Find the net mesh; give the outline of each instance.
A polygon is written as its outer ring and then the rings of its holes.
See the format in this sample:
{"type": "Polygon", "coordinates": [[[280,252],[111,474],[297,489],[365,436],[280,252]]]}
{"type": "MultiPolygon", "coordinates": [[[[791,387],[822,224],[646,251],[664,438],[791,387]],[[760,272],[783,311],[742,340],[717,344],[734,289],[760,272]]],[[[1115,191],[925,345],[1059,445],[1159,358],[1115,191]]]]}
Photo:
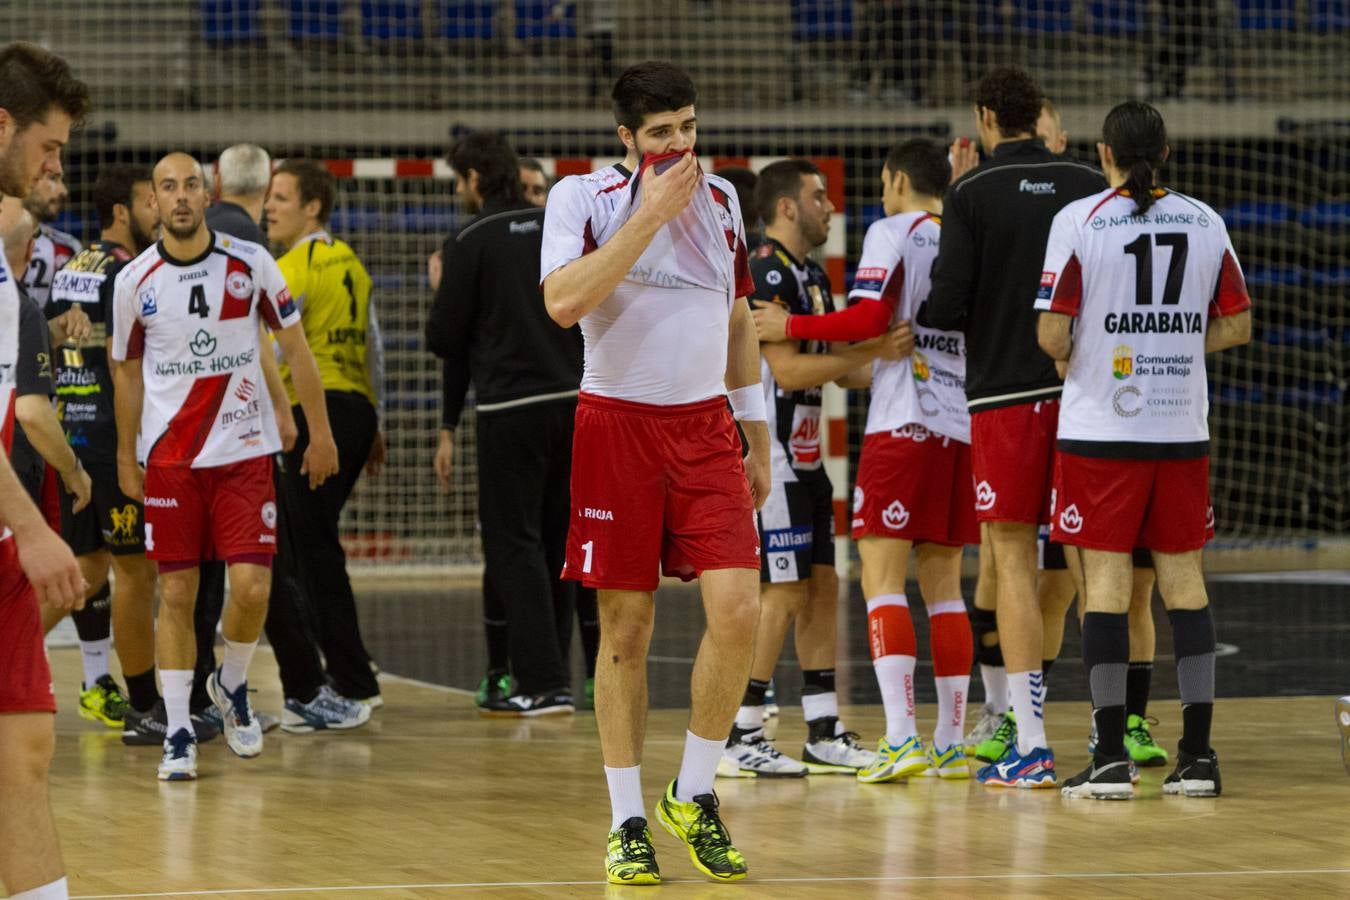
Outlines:
{"type": "MultiPolygon", "coordinates": [[[[64,55],[95,90],[97,109],[66,157],[72,200],[58,225],[88,239],[97,227],[86,194],[99,164],[113,159],[149,162],[168,149],[187,149],[208,162],[239,139],[263,144],[276,157],[301,154],[345,162],[332,230],[352,244],[372,272],[388,353],[388,466],[380,479],[363,479],[345,515],[345,529],[354,554],[389,569],[478,562],[473,409],[458,429],[453,486],[442,492],[430,468],[437,435],[439,370],[421,342],[429,296],[425,260],[462,216],[447,181],[429,163],[397,167],[390,161],[440,158],[455,128],[492,127],[508,132],[521,152],[576,166],[613,159],[617,149],[605,99],[615,71],[646,58],[667,58],[688,68],[700,90],[700,153],[740,159],[801,155],[838,159],[845,202],[841,260],[855,260],[865,227],[880,214],[875,180],[886,148],[898,138],[922,133],[945,140],[971,132],[970,84],[994,63],[1019,63],[1033,70],[1062,112],[1072,155],[1091,163],[1104,111],[1119,100],[1140,95],[1159,103],[1173,139],[1167,182],[1215,206],[1227,219],[1256,304],[1255,341],[1212,361],[1215,506],[1221,533],[1241,538],[1304,537],[1344,532],[1350,524],[1345,363],[1350,205],[1350,4],[1343,0],[1102,0],[963,0],[903,3],[856,0],[677,0],[657,5],[598,0],[447,2],[304,0],[152,0],[87,2],[13,0],[0,6],[0,33],[42,43],[64,55]]],[[[867,395],[852,395],[849,416],[857,421],[867,395]]]]}

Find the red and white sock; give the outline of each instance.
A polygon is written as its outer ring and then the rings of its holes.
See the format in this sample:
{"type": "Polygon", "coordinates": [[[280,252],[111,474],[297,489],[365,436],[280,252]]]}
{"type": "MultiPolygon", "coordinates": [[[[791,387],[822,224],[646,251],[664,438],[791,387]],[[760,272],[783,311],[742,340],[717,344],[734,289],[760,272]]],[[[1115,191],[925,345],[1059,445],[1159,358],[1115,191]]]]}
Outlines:
{"type": "Polygon", "coordinates": [[[916,661],[916,638],[906,596],[902,594],[886,594],[867,600],[868,614],[869,645],[886,715],[886,739],[893,746],[898,746],[916,734],[914,694],[914,676],[916,661]]]}
{"type": "Polygon", "coordinates": [[[930,643],[938,700],[938,718],[934,736],[935,745],[943,750],[963,741],[965,711],[968,699],[970,673],[974,655],[973,636],[964,601],[958,598],[929,605],[930,643]]]}

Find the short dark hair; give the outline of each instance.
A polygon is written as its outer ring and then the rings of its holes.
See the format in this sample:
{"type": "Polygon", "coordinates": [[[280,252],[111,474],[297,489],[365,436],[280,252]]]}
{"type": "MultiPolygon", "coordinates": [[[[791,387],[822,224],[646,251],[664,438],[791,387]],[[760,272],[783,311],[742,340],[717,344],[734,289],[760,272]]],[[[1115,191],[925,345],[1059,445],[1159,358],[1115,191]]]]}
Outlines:
{"type": "Polygon", "coordinates": [[[1042,91],[1030,73],[1020,67],[999,67],[991,71],[980,81],[975,90],[974,101],[977,107],[992,110],[996,115],[1000,133],[1005,137],[1026,133],[1033,133],[1045,99],[1042,91]]]}
{"type": "Polygon", "coordinates": [[[98,216],[100,228],[105,230],[114,224],[114,206],[121,204],[130,208],[133,200],[134,184],[151,182],[151,173],[146,167],[132,164],[115,163],[102,166],[99,170],[92,189],[93,202],[98,216]]]}
{"type": "Polygon", "coordinates": [[[470,168],[478,173],[477,192],[486,200],[490,199],[500,202],[516,202],[522,199],[519,156],[504,135],[490,131],[474,131],[458,139],[450,150],[448,162],[460,178],[467,178],[470,168]]]}
{"type": "Polygon", "coordinates": [[[319,223],[326,226],[334,206],[336,197],[336,179],[326,165],[319,161],[311,159],[297,157],[286,159],[275,168],[272,175],[287,174],[296,179],[301,204],[305,205],[316,199],[320,201],[320,207],[317,219],[319,223]]]}
{"type": "Polygon", "coordinates": [[[952,170],[947,149],[936,142],[925,138],[916,138],[904,142],[891,149],[885,161],[885,168],[893,175],[902,171],[909,178],[916,193],[941,198],[949,184],[952,170]]]}
{"type": "Polygon", "coordinates": [[[696,102],[697,92],[692,80],[685,71],[666,61],[648,61],[631,66],[623,71],[615,83],[611,95],[616,123],[636,133],[647,115],[679,110],[696,102]]]}
{"type": "Polygon", "coordinates": [[[1157,174],[1165,159],[1168,143],[1165,124],[1157,108],[1140,101],[1127,101],[1116,106],[1108,113],[1103,126],[1103,142],[1110,147],[1117,168],[1126,174],[1126,181],[1122,187],[1128,191],[1136,206],[1135,215],[1144,215],[1155,202],[1153,192],[1157,174]]]}
{"type": "Polygon", "coordinates": [[[808,159],[792,158],[774,162],[764,167],[759,173],[754,195],[756,211],[766,227],[776,221],[778,201],[785,197],[795,200],[800,197],[803,176],[821,175],[820,169],[808,159]]]}
{"type": "Polygon", "coordinates": [[[90,104],[90,91],[86,84],[75,77],[65,59],[33,43],[15,42],[0,48],[0,105],[15,121],[20,130],[37,121],[44,120],[53,107],[58,107],[68,114],[75,123],[83,121],[90,104]]]}
{"type": "Polygon", "coordinates": [[[758,217],[758,213],[755,207],[754,194],[758,181],[758,177],[751,169],[738,166],[725,166],[714,170],[714,174],[731,183],[735,190],[742,215],[746,220],[747,230],[752,229],[754,222],[758,217]]]}
{"type": "Polygon", "coordinates": [[[533,157],[518,156],[518,168],[527,169],[547,176],[547,172],[541,162],[533,157]]]}

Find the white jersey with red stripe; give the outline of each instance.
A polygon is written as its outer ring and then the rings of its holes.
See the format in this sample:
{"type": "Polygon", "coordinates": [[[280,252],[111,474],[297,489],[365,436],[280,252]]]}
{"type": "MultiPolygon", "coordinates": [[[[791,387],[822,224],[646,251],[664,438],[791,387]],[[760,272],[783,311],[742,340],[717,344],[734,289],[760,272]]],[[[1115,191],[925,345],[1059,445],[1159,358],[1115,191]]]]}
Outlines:
{"type": "MultiPolygon", "coordinates": [[[[4,251],[4,242],[0,239],[0,450],[8,458],[13,438],[19,345],[20,298],[14,273],[9,270],[4,251]]],[[[0,522],[0,541],[8,540],[13,534],[7,526],[0,522]]]]}
{"type": "Polygon", "coordinates": [[[1092,455],[1138,455],[1106,452],[1107,445],[1126,445],[1151,456],[1148,445],[1189,443],[1202,455],[1208,438],[1208,396],[1204,344],[1210,318],[1238,314],[1252,305],[1224,221],[1207,205],[1173,191],[1162,192],[1144,216],[1135,215],[1135,200],[1114,188],[1073,202],[1057,214],[1051,228],[1036,309],[1077,317],[1059,421],[1058,437],[1063,448],[1092,455]]]}
{"type": "MultiPolygon", "coordinates": [[[[674,405],[697,402],[724,394],[729,319],[734,299],[753,293],[741,213],[733,186],[716,175],[703,174],[705,190],[698,191],[684,212],[661,229],[609,297],[580,320],[586,352],[581,391],[595,395],[655,405],[674,405]]],[[[640,183],[654,160],[646,161],[635,179],[621,166],[611,166],[590,174],[565,177],[553,189],[548,197],[541,251],[540,280],[607,243],[640,205],[640,183]]],[[[654,159],[658,171],[668,158],[654,159]]]]}
{"type": "Polygon", "coordinates": [[[45,311],[49,300],[54,277],[59,270],[83,248],[81,242],[72,235],[46,225],[42,225],[35,239],[33,252],[23,279],[24,286],[30,297],[45,311]]]}
{"type": "Polygon", "coordinates": [[[145,391],[138,447],[138,457],[151,466],[204,468],[221,466],[279,451],[281,445],[260,365],[259,324],[265,321],[273,331],[301,322],[278,265],[262,246],[212,231],[208,249],[194,260],[181,261],[170,258],[160,242],[125,266],[115,280],[113,302],[113,359],[141,359],[145,391]]]}
{"type": "Polygon", "coordinates": [[[919,306],[927,299],[931,286],[931,273],[940,242],[940,216],[921,211],[891,215],[872,224],[866,233],[850,299],[881,300],[892,309],[891,323],[910,320],[915,334],[915,350],[909,357],[896,361],[877,359],[874,364],[866,434],[889,432],[913,424],[965,443],[970,443],[970,421],[965,392],[966,355],[965,338],[961,332],[932,329],[913,323],[919,306]]]}

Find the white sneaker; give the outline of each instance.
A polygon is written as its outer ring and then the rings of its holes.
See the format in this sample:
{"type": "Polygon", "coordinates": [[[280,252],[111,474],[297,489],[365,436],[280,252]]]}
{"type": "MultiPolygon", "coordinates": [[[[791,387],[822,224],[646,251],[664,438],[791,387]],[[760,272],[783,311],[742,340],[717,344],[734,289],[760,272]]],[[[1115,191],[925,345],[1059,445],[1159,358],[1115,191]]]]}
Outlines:
{"type": "Polygon", "coordinates": [[[228,692],[220,682],[220,671],[219,667],[209,678],[206,684],[208,695],[220,713],[228,746],[240,758],[250,758],[258,756],[263,749],[263,734],[260,722],[250,709],[247,693],[247,682],[243,683],[233,692],[228,692]]]}
{"type": "Polygon", "coordinates": [[[172,735],[166,738],[163,745],[163,755],[158,767],[158,779],[162,781],[174,781],[195,780],[197,776],[197,744],[195,736],[190,729],[181,728],[172,735]]]}
{"type": "Polygon", "coordinates": [[[995,713],[985,705],[982,709],[981,717],[974,727],[966,736],[964,740],[965,753],[972,756],[979,745],[992,737],[1003,721],[1003,713],[995,713]]]}
{"type": "Polygon", "coordinates": [[[310,733],[322,730],[344,730],[358,727],[369,721],[371,714],[371,705],[341,697],[325,684],[311,701],[304,703],[292,698],[285,701],[281,722],[281,729],[289,733],[310,733]]]}
{"type": "Polygon", "coordinates": [[[802,777],[808,773],[808,767],[801,762],[784,755],[765,739],[762,730],[746,733],[733,730],[732,738],[728,742],[718,765],[717,775],[721,777],[802,777]]]}
{"type": "Polygon", "coordinates": [[[865,748],[858,742],[858,735],[852,732],[846,732],[842,734],[807,741],[803,749],[803,762],[811,774],[826,774],[831,773],[854,774],[859,770],[875,764],[877,757],[876,753],[865,748]]]}

